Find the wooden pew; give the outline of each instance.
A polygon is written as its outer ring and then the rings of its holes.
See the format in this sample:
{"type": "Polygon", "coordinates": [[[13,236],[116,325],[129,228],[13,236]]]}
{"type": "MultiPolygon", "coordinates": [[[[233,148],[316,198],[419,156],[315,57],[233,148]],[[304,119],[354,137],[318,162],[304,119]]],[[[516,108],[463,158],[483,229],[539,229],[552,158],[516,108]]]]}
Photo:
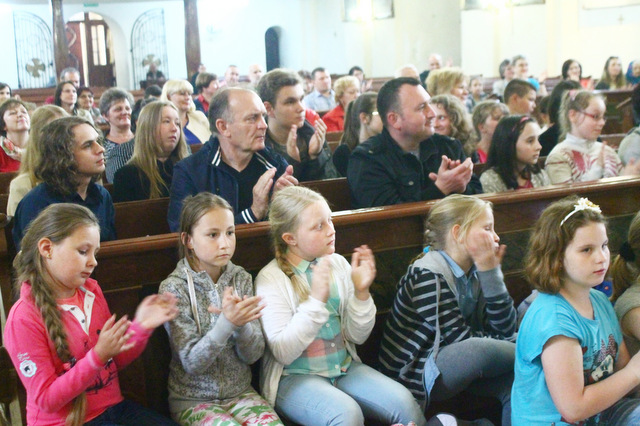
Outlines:
{"type": "MultiPolygon", "coordinates": [[[[0,172],[0,194],[9,194],[9,188],[11,180],[17,176],[18,172],[16,171],[14,172],[0,172]]],[[[2,210],[3,214],[7,210],[2,210]]]]}
{"type": "MultiPolygon", "coordinates": [[[[44,104],[47,98],[55,96],[55,87],[48,87],[46,88],[18,89],[14,89],[13,93],[19,95],[24,102],[32,102],[39,106],[44,104]]],[[[107,87],[91,87],[93,92],[97,104],[104,91],[108,89],[107,87]]],[[[144,97],[144,90],[138,90],[133,90],[127,91],[133,95],[135,101],[144,97]]]]}
{"type": "MultiPolygon", "coordinates": [[[[114,203],[116,232],[119,239],[132,238],[163,234],[170,232],[167,221],[169,198],[161,198],[159,199],[114,203]]],[[[348,184],[346,178],[336,178],[332,179],[304,182],[300,184],[323,194],[334,211],[351,210],[351,199],[348,184]]],[[[112,185],[108,184],[104,187],[112,190],[112,185]]]]}
{"type": "Polygon", "coordinates": [[[605,97],[606,101],[606,111],[605,116],[607,120],[602,131],[603,134],[610,134],[625,133],[634,127],[633,115],[631,102],[626,101],[631,98],[632,90],[628,89],[625,90],[618,90],[596,91],[605,97]]]}
{"type": "MultiPolygon", "coordinates": [[[[611,246],[614,251],[621,243],[631,219],[640,208],[640,178],[619,177],[603,180],[599,182],[552,186],[546,189],[535,189],[499,194],[487,194],[479,196],[494,203],[495,228],[508,248],[503,264],[507,285],[515,302],[519,303],[530,291],[522,275],[522,261],[529,232],[540,213],[548,204],[568,195],[586,196],[599,205],[610,219],[609,225],[611,246]]],[[[384,313],[393,298],[397,281],[405,271],[410,259],[418,253],[422,247],[425,217],[433,203],[418,203],[333,213],[333,218],[337,233],[336,251],[348,256],[356,245],[366,243],[376,252],[378,275],[372,292],[380,313],[384,313]]],[[[174,269],[176,260],[177,234],[166,234],[103,243],[94,276],[101,285],[112,309],[119,314],[133,314],[138,303],[146,295],[155,292],[159,284],[174,269]]],[[[161,331],[156,333],[148,349],[140,359],[121,373],[122,388],[126,395],[160,411],[166,411],[166,370],[158,367],[168,365],[169,352],[166,338],[161,331]]],[[[261,222],[250,225],[237,226],[237,247],[233,261],[255,274],[273,257],[269,247],[268,224],[261,222]]],[[[377,340],[365,343],[360,353],[367,362],[374,363],[377,356],[377,340]]]]}
{"type": "Polygon", "coordinates": [[[626,135],[626,133],[618,133],[616,134],[603,134],[599,137],[602,141],[606,141],[608,145],[616,150],[618,149],[622,140],[626,135]]]}

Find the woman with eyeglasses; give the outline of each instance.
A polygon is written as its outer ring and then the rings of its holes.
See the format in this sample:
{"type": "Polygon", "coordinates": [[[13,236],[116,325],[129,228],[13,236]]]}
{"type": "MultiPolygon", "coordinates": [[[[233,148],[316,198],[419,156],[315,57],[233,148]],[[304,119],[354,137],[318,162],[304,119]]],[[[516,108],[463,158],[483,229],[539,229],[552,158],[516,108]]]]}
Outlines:
{"type": "Polygon", "coordinates": [[[185,138],[188,145],[203,144],[207,142],[211,135],[208,119],[201,111],[197,111],[192,98],[193,92],[193,86],[186,80],[168,80],[163,87],[160,100],[164,101],[168,101],[174,104],[178,110],[185,138]]]}

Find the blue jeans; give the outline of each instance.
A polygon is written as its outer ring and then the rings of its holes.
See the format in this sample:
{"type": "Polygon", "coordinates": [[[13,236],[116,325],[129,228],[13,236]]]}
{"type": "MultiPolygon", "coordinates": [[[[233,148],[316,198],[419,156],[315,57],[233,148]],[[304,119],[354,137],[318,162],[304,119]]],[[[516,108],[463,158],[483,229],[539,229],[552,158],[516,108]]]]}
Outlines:
{"type": "Polygon", "coordinates": [[[623,398],[612,406],[601,413],[600,424],[621,425],[636,425],[640,424],[640,399],[630,398],[623,398]]]}
{"type": "Polygon", "coordinates": [[[480,396],[492,396],[498,398],[502,404],[502,425],[507,426],[511,424],[511,407],[510,402],[514,373],[515,351],[515,343],[491,338],[478,338],[474,337],[442,347],[437,355],[436,364],[441,373],[436,380],[430,394],[430,401],[441,401],[452,397],[465,390],[480,396]]]}
{"type": "Polygon", "coordinates": [[[85,426],[175,426],[179,425],[171,420],[152,410],[142,406],[132,401],[125,400],[104,411],[101,415],[86,423],[85,426]]]}
{"type": "Polygon", "coordinates": [[[417,426],[423,426],[427,423],[421,409],[410,392],[402,385],[370,367],[352,360],[351,366],[345,375],[332,379],[314,375],[297,375],[281,376],[275,406],[276,410],[290,420],[302,425],[363,425],[365,418],[387,424],[415,422],[417,426]]]}

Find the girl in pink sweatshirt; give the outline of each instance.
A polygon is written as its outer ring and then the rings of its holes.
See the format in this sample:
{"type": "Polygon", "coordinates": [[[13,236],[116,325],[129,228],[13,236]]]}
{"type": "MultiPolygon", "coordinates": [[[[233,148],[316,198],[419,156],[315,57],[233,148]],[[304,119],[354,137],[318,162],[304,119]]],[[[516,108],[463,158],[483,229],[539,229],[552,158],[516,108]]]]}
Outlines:
{"type": "Polygon", "coordinates": [[[111,314],[99,285],[90,276],[97,264],[95,256],[100,246],[99,226],[95,215],[87,208],[74,204],[53,204],[42,211],[29,227],[23,239],[22,249],[14,261],[21,298],[14,304],[7,319],[4,342],[27,393],[27,420],[29,425],[74,425],[103,423],[128,425],[171,425],[175,423],[148,409],[123,399],[118,382],[118,371],[141,354],[154,328],[175,317],[177,313],[175,297],[168,295],[155,295],[145,298],[138,307],[133,322],[125,316],[118,320],[111,314]]]}

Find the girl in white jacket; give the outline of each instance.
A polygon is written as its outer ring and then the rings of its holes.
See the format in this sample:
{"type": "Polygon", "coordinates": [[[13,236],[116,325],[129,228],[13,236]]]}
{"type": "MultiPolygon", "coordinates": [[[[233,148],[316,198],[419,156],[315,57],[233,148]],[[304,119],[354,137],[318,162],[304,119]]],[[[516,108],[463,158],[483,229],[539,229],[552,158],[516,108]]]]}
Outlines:
{"type": "Polygon", "coordinates": [[[310,425],[348,424],[361,426],[367,417],[387,424],[415,422],[418,426],[426,423],[423,413],[411,394],[404,386],[360,362],[354,346],[365,341],[373,328],[376,310],[369,291],[376,273],[373,252],[365,245],[355,248],[350,265],[342,256],[335,253],[335,232],[327,202],[320,194],[303,187],[288,187],[276,193],[271,204],[269,217],[276,258],[260,271],[256,279],[256,292],[266,303],[261,319],[267,343],[262,366],[261,383],[263,395],[285,417],[299,424],[310,425]]]}

